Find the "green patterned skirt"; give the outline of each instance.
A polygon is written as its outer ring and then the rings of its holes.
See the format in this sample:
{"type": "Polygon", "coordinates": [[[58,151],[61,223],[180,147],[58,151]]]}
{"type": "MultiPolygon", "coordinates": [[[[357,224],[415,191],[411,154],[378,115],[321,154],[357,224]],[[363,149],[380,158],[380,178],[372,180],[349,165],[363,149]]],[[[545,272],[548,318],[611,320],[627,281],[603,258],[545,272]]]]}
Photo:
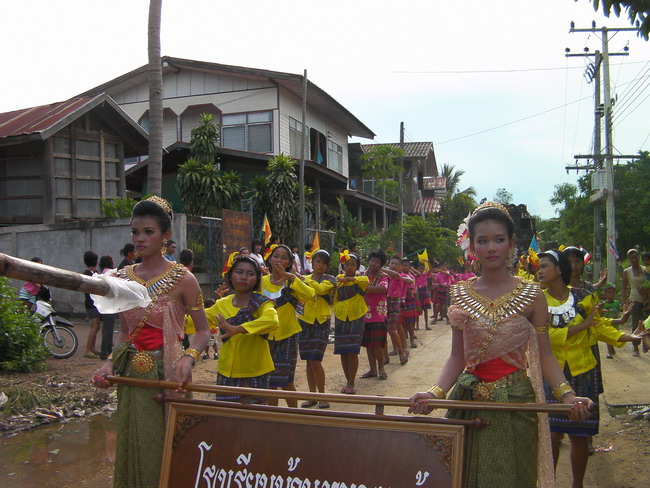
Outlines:
{"type": "MultiPolygon", "coordinates": [[[[535,488],[537,479],[537,454],[538,446],[537,413],[478,410],[449,410],[446,417],[457,419],[472,419],[479,417],[490,424],[482,429],[467,428],[464,466],[465,482],[464,486],[468,488],[489,488],[500,487],[535,488]]],[[[534,390],[528,378],[519,376],[510,385],[492,389],[492,402],[503,402],[527,403],[535,401],[534,390]]],[[[476,376],[465,372],[459,376],[458,381],[448,399],[452,400],[473,401],[472,390],[480,381],[476,376]]]]}
{"type": "MultiPolygon", "coordinates": [[[[116,414],[117,430],[116,460],[114,474],[114,488],[158,488],[165,432],[164,406],[152,399],[163,390],[123,385],[117,385],[118,405],[116,414]]],[[[154,368],[149,372],[142,375],[133,369],[131,358],[136,350],[124,342],[115,347],[113,358],[116,374],[127,377],[151,380],[163,380],[164,376],[162,354],[162,350],[153,351],[149,354],[154,358],[154,368]]]]}

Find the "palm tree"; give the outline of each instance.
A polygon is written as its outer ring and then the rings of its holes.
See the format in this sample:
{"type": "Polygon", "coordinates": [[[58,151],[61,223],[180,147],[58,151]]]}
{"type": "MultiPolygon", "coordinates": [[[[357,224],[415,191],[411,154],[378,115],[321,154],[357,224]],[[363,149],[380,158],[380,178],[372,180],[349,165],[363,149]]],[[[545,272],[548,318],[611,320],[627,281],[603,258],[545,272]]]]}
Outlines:
{"type": "Polygon", "coordinates": [[[149,63],[148,67],[149,79],[149,138],[148,171],[147,190],[149,194],[161,196],[162,176],[163,134],[163,89],[160,33],[162,6],[162,0],[150,0],[148,27],[148,55],[149,63]]]}
{"type": "Polygon", "coordinates": [[[471,196],[476,196],[476,190],[471,186],[461,191],[458,190],[461,177],[465,174],[465,170],[460,169],[456,169],[453,165],[444,163],[442,167],[440,175],[446,178],[446,186],[448,194],[448,197],[452,197],[459,193],[471,196]]]}

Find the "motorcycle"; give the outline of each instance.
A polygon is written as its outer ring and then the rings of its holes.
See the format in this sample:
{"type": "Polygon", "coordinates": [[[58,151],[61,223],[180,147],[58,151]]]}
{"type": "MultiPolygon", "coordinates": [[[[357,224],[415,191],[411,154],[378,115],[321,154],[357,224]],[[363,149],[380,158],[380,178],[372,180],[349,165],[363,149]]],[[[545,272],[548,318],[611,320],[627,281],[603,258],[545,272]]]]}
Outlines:
{"type": "Polygon", "coordinates": [[[35,304],[34,317],[40,324],[45,347],[49,350],[56,359],[63,359],[71,357],[76,351],[78,347],[78,338],[73,329],[74,325],[67,320],[59,316],[49,300],[49,291],[42,290],[35,304]]]}

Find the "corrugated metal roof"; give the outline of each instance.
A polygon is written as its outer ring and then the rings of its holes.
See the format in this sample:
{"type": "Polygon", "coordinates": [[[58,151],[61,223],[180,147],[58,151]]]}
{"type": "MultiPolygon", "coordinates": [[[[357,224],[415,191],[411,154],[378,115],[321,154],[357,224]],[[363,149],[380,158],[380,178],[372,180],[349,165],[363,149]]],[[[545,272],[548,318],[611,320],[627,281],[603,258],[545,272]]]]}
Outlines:
{"type": "MultiPolygon", "coordinates": [[[[430,152],[433,151],[433,142],[409,142],[404,144],[405,157],[410,158],[427,158],[430,152]]],[[[386,145],[400,148],[400,143],[387,143],[385,144],[362,144],[361,147],[365,153],[373,147],[381,145],[386,145]]]]}
{"type": "Polygon", "coordinates": [[[446,177],[423,177],[423,190],[446,190],[446,177]]]}
{"type": "MultiPolygon", "coordinates": [[[[435,197],[423,197],[422,201],[422,205],[425,213],[438,213],[441,208],[441,202],[439,198],[435,197]]],[[[420,199],[419,198],[415,201],[413,209],[413,213],[420,213],[421,211],[420,199]]]]}
{"type": "Polygon", "coordinates": [[[33,134],[46,131],[66,117],[93,101],[97,96],[90,97],[74,98],[66,101],[19,110],[0,114],[0,138],[6,138],[33,134]]]}

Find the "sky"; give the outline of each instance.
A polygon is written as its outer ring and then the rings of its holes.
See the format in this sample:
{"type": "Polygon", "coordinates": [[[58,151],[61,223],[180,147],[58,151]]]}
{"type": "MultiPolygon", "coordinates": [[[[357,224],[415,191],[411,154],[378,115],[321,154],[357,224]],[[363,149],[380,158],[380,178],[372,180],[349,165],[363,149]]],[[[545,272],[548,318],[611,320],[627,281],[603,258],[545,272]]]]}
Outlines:
{"type": "MultiPolygon", "coordinates": [[[[571,20],[577,28],[589,28],[595,19],[597,27],[630,27],[627,18],[606,17],[587,0],[504,0],[489,2],[482,0],[449,1],[431,0],[330,0],[321,2],[292,0],[219,2],[212,0],[163,0],[162,55],[299,74],[307,68],[309,79],[340,102],[376,134],[375,143],[399,142],[399,124],[404,121],[406,142],[433,141],[438,167],[448,163],[465,172],[460,187],[473,186],[479,198],[492,199],[500,187],[512,193],[514,203],[527,205],[531,213],[552,219],[556,210],[549,202],[556,184],[576,181],[576,171],[567,174],[565,166],[574,164],[574,154],[592,153],[593,117],[593,87],[583,76],[589,57],[565,58],[565,47],[574,52],[602,50],[600,33],[569,33],[571,20]]],[[[4,67],[0,82],[0,113],[65,100],[147,63],[148,0],[77,1],[23,0],[4,4],[0,43],[4,67]]],[[[611,57],[612,96],[618,99],[614,108],[614,154],[633,154],[650,148],[650,44],[631,32],[610,34],[609,53],[621,53],[626,45],[630,55],[611,57]]]]}

